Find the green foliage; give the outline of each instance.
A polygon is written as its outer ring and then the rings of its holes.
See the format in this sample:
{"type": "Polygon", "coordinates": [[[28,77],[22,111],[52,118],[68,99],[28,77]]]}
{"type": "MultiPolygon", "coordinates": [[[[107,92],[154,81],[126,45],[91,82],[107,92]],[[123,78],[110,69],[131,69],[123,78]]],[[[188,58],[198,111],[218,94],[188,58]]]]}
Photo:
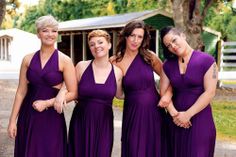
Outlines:
{"type": "Polygon", "coordinates": [[[221,101],[214,101],[212,105],[213,111],[214,120],[216,125],[217,133],[217,139],[224,140],[236,141],[236,131],[235,133],[236,127],[236,104],[235,102],[221,101]]]}
{"type": "MultiPolygon", "coordinates": [[[[25,18],[14,16],[15,21],[17,19],[21,21],[19,27],[27,31],[34,32],[34,21],[40,16],[44,15],[51,14],[56,17],[60,21],[65,21],[69,20],[85,18],[103,16],[126,13],[129,12],[134,12],[146,10],[159,9],[163,9],[169,11],[171,10],[171,4],[170,0],[116,0],[62,0],[40,0],[38,7],[33,6],[29,7],[26,11],[25,18]]],[[[204,21],[204,25],[205,25],[222,33],[222,38],[228,38],[228,40],[236,40],[236,30],[234,27],[236,23],[235,16],[232,10],[231,6],[231,2],[221,1],[217,3],[213,3],[212,7],[210,7],[204,21]]],[[[18,22],[15,22],[15,26],[18,26],[18,22]]]]}
{"type": "Polygon", "coordinates": [[[205,46],[205,50],[204,51],[210,54],[216,58],[217,56],[217,52],[216,45],[218,41],[218,36],[217,36],[206,31],[205,30],[202,34],[202,38],[205,46]]]}
{"type": "Polygon", "coordinates": [[[229,24],[231,19],[231,15],[230,13],[226,13],[224,14],[216,15],[216,16],[212,18],[212,19],[209,23],[209,27],[210,27],[222,33],[222,38],[227,38],[227,32],[226,34],[227,27],[229,24]]]}
{"type": "Polygon", "coordinates": [[[20,4],[19,0],[5,0],[6,7],[5,5],[5,7],[0,4],[1,5],[0,8],[0,14],[4,12],[4,19],[1,15],[0,18],[1,18],[0,21],[0,26],[5,29],[6,28],[11,28],[15,26],[16,26],[16,21],[20,15],[19,14],[17,11],[20,6],[20,4]]]}
{"type": "Polygon", "coordinates": [[[128,1],[126,0],[116,0],[114,10],[117,12],[115,13],[121,14],[122,13],[126,13],[127,11],[127,7],[128,1]]]}
{"type": "Polygon", "coordinates": [[[52,11],[53,13],[52,15],[56,17],[61,21],[65,21],[69,19],[70,20],[75,19],[79,19],[87,17],[91,17],[92,15],[91,2],[89,1],[74,0],[66,1],[61,1],[59,0],[58,3],[54,4],[52,11]]]}
{"type": "Polygon", "coordinates": [[[121,108],[122,110],[123,106],[124,100],[120,100],[116,98],[114,98],[113,101],[113,106],[116,107],[121,108]]]}
{"type": "Polygon", "coordinates": [[[223,80],[222,82],[223,84],[232,85],[236,85],[236,80],[223,80]]]}
{"type": "Polygon", "coordinates": [[[7,6],[6,8],[7,14],[11,15],[15,15],[16,13],[16,9],[20,7],[20,4],[19,0],[6,0],[7,6]]]}
{"type": "Polygon", "coordinates": [[[156,9],[158,3],[154,0],[98,0],[100,1],[83,0],[40,0],[38,5],[37,7],[35,6],[29,7],[26,11],[25,17],[23,19],[20,25],[20,28],[27,31],[31,32],[35,32],[34,23],[34,22],[38,17],[49,14],[53,15],[56,18],[60,21],[65,21],[69,20],[85,18],[110,15],[123,13],[137,11],[141,11],[151,9],[156,9]]]}
{"type": "Polygon", "coordinates": [[[25,17],[22,21],[20,28],[31,32],[35,32],[34,26],[34,22],[38,17],[49,14],[53,15],[54,17],[60,21],[64,21],[76,19],[86,18],[95,16],[99,16],[108,15],[108,13],[114,14],[115,12],[111,9],[113,9],[113,4],[108,0],[91,1],[87,0],[63,0],[65,1],[59,0],[40,0],[38,7],[34,6],[33,6],[27,9],[25,17]]]}
{"type": "Polygon", "coordinates": [[[156,9],[157,7],[157,2],[152,0],[134,0],[130,2],[127,6],[128,11],[131,12],[141,11],[145,10],[156,9]]]}
{"type": "Polygon", "coordinates": [[[234,14],[235,14],[232,10],[231,5],[232,7],[232,3],[230,2],[225,2],[223,3],[215,3],[209,10],[204,22],[204,26],[205,25],[217,31],[221,32],[222,36],[222,39],[230,41],[235,41],[236,39],[236,35],[235,26],[236,22],[235,18],[236,18],[234,14]]]}
{"type": "Polygon", "coordinates": [[[92,11],[92,15],[93,17],[98,16],[104,16],[109,15],[107,11],[107,7],[109,2],[109,0],[102,0],[98,1],[98,0],[97,1],[90,4],[90,8],[94,8],[90,11],[92,11]]]}
{"type": "Polygon", "coordinates": [[[230,21],[226,30],[226,34],[225,32],[226,36],[227,34],[228,40],[232,41],[236,41],[236,28],[235,30],[236,22],[236,16],[232,16],[230,21]]]}
{"type": "Polygon", "coordinates": [[[41,16],[43,16],[44,15],[40,8],[37,8],[37,6],[33,6],[26,10],[26,14],[25,17],[22,22],[20,28],[21,26],[21,30],[22,29],[29,32],[36,33],[35,22],[35,20],[41,16]]]}

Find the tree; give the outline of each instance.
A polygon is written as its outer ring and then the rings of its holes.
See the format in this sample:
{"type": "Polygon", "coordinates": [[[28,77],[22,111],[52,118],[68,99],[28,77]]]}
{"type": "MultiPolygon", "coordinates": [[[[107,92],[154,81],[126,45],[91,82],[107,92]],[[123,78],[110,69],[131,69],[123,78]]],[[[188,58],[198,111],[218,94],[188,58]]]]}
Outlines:
{"type": "Polygon", "coordinates": [[[1,29],[1,25],[3,21],[5,15],[6,9],[6,0],[0,0],[0,27],[1,29]]]}
{"type": "Polygon", "coordinates": [[[201,36],[203,29],[203,25],[204,19],[207,15],[207,11],[212,4],[214,2],[212,1],[216,2],[216,0],[206,0],[202,3],[201,0],[171,0],[172,5],[173,17],[174,22],[176,27],[182,29],[186,35],[187,39],[189,43],[194,49],[198,49],[202,50],[204,49],[204,45],[201,36]]]}
{"type": "Polygon", "coordinates": [[[44,15],[40,7],[34,6],[31,7],[26,10],[26,14],[23,21],[21,23],[21,29],[22,29],[29,32],[36,33],[35,22],[35,20],[41,16],[43,16],[44,15]]]}
{"type": "Polygon", "coordinates": [[[118,14],[126,13],[131,12],[135,12],[147,10],[152,10],[158,8],[159,8],[160,4],[162,3],[166,3],[166,1],[162,1],[157,3],[157,0],[113,0],[113,1],[115,5],[115,12],[118,14]]]}
{"type": "Polygon", "coordinates": [[[234,41],[236,40],[236,34],[235,27],[236,17],[235,15],[233,6],[232,1],[226,1],[223,3],[212,4],[215,6],[210,8],[206,18],[205,19],[205,25],[211,28],[220,32],[222,36],[221,36],[223,40],[234,41]]]}
{"type": "Polygon", "coordinates": [[[0,0],[0,28],[1,28],[4,18],[6,14],[6,13],[10,16],[14,17],[16,13],[16,7],[17,9],[20,5],[19,0],[0,0]]]}
{"type": "MultiPolygon", "coordinates": [[[[21,21],[20,28],[34,33],[34,21],[40,16],[48,14],[52,14],[54,16],[60,21],[65,21],[69,20],[110,15],[141,11],[145,10],[160,9],[164,9],[168,12],[172,12],[175,23],[176,26],[181,28],[186,32],[187,39],[192,39],[188,41],[192,47],[198,49],[202,49],[203,45],[201,38],[202,29],[203,25],[208,26],[220,26],[216,30],[220,31],[224,31],[224,34],[228,33],[227,29],[223,27],[228,27],[229,21],[225,24],[216,20],[211,20],[217,17],[219,13],[219,9],[225,6],[226,0],[203,0],[205,1],[197,0],[99,0],[95,1],[89,0],[39,0],[39,6],[30,6],[26,11],[25,15],[21,16],[18,21],[21,21]]],[[[224,9],[221,16],[226,14],[224,9]]],[[[227,13],[227,18],[223,19],[230,19],[227,13]]],[[[218,19],[222,19],[220,16],[218,19]]],[[[210,27],[214,29],[216,27],[210,27]]]]}
{"type": "Polygon", "coordinates": [[[236,17],[233,17],[231,21],[230,21],[228,26],[226,30],[226,34],[227,34],[226,38],[230,41],[236,41],[236,28],[235,30],[236,22],[236,17]]]}

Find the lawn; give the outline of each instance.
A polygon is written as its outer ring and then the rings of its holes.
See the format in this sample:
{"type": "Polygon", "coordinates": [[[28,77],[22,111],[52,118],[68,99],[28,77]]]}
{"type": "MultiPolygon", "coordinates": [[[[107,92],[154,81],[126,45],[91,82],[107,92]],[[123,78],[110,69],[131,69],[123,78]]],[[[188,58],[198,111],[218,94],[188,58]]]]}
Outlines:
{"type": "Polygon", "coordinates": [[[232,85],[236,85],[236,81],[234,80],[223,80],[222,82],[223,84],[232,85]]]}
{"type": "Polygon", "coordinates": [[[212,106],[213,110],[214,120],[216,125],[217,131],[217,139],[224,140],[232,141],[236,141],[236,102],[231,101],[213,101],[212,106]]]}
{"type": "MultiPolygon", "coordinates": [[[[217,138],[218,140],[235,141],[236,143],[236,102],[230,101],[213,101],[212,104],[213,114],[216,127],[217,131],[217,138]]],[[[122,100],[114,99],[113,104],[116,107],[122,108],[123,106],[123,102],[122,100]]]]}
{"type": "Polygon", "coordinates": [[[115,98],[114,100],[113,98],[113,106],[116,107],[117,107],[122,109],[123,107],[123,100],[120,100],[115,98]]]}

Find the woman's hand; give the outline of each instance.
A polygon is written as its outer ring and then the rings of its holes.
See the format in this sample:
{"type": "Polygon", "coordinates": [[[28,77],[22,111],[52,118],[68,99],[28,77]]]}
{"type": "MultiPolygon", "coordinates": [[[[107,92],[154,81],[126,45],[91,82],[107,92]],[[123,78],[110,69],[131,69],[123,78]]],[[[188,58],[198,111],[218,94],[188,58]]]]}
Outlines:
{"type": "Polygon", "coordinates": [[[45,110],[45,108],[46,110],[48,105],[46,104],[48,104],[47,100],[36,100],[35,102],[34,100],[32,107],[33,105],[33,108],[39,112],[41,112],[45,110]]]}
{"type": "Polygon", "coordinates": [[[63,111],[63,107],[67,106],[66,105],[66,94],[67,90],[63,89],[64,90],[60,90],[60,91],[57,95],[56,97],[53,105],[55,110],[59,113],[62,113],[63,111]]]}
{"type": "Polygon", "coordinates": [[[169,105],[171,101],[171,97],[169,97],[165,95],[163,95],[160,100],[159,102],[159,106],[165,108],[169,106],[167,105],[169,105]]]}
{"type": "Polygon", "coordinates": [[[179,113],[174,106],[172,100],[169,105],[167,106],[169,107],[166,107],[167,110],[172,117],[176,117],[179,113]]]}
{"type": "Polygon", "coordinates": [[[192,125],[190,121],[191,117],[187,112],[178,112],[178,113],[177,115],[173,117],[173,121],[177,126],[187,128],[191,127],[191,125],[192,125]]]}
{"type": "Polygon", "coordinates": [[[16,137],[17,133],[17,129],[16,122],[9,122],[8,127],[8,136],[13,139],[16,137]]]}

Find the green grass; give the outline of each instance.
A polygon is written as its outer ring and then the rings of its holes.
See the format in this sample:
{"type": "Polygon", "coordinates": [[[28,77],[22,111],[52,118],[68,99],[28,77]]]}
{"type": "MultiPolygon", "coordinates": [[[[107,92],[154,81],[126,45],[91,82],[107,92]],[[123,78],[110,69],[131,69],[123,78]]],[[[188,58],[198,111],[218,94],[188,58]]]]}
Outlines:
{"type": "Polygon", "coordinates": [[[123,107],[123,100],[120,100],[115,98],[114,100],[113,98],[113,106],[116,107],[117,107],[122,109],[123,107]]]}
{"type": "Polygon", "coordinates": [[[236,84],[236,80],[223,80],[222,83],[224,84],[231,85],[235,85],[236,84]]]}
{"type": "MultiPolygon", "coordinates": [[[[236,141],[236,102],[230,101],[213,101],[212,104],[213,114],[216,127],[217,131],[217,140],[234,141],[236,141]]],[[[123,100],[114,99],[113,101],[113,105],[116,107],[123,108],[123,100]]]]}
{"type": "Polygon", "coordinates": [[[213,113],[214,119],[217,131],[217,139],[222,140],[232,141],[236,141],[236,102],[224,101],[215,101],[212,103],[213,113]]]}

